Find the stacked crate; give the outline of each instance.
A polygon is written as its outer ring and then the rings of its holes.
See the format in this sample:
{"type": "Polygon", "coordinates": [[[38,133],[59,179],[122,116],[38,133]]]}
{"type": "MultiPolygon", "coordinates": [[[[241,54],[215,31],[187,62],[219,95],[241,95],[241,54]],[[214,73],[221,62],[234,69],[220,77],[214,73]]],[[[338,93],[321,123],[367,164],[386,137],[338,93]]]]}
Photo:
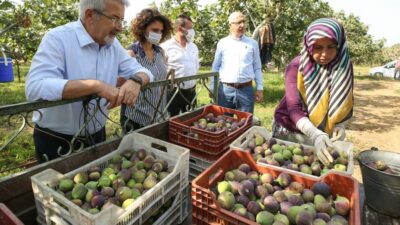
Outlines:
{"type": "Polygon", "coordinates": [[[190,149],[190,179],[194,178],[211,165],[216,160],[220,158],[225,152],[229,150],[229,145],[253,125],[253,116],[251,113],[243,112],[215,105],[209,105],[194,111],[170,118],[168,133],[169,141],[178,145],[186,147],[190,149]],[[210,112],[216,117],[221,116],[234,122],[237,122],[243,120],[244,124],[237,129],[231,132],[228,132],[223,130],[215,132],[209,131],[192,126],[194,122],[206,117],[210,112]]]}
{"type": "Polygon", "coordinates": [[[358,181],[346,174],[335,172],[331,172],[318,178],[314,177],[304,176],[304,174],[299,174],[292,171],[282,171],[272,167],[268,166],[259,165],[255,163],[250,153],[238,150],[231,150],[214,163],[214,164],[192,181],[192,224],[201,225],[221,224],[228,225],[246,224],[253,225],[258,224],[244,217],[238,215],[221,207],[217,201],[215,193],[210,189],[214,189],[220,181],[224,180],[225,173],[233,169],[238,168],[241,164],[245,163],[249,165],[252,171],[256,171],[259,173],[269,173],[276,179],[280,173],[284,172],[290,175],[292,180],[304,184],[305,188],[310,188],[314,183],[322,181],[329,185],[334,196],[338,195],[346,197],[350,200],[350,209],[348,221],[350,225],[360,225],[360,205],[359,186],[358,181]]]}
{"type": "Polygon", "coordinates": [[[50,169],[46,170],[31,177],[34,196],[38,214],[37,221],[41,224],[57,224],[64,225],[68,224],[77,225],[101,225],[105,224],[110,225],[143,224],[154,215],[154,212],[158,210],[168,201],[173,198],[173,203],[170,208],[154,223],[159,224],[176,224],[181,222],[185,219],[188,212],[188,194],[187,192],[189,184],[188,178],[189,172],[189,150],[185,148],[143,135],[135,133],[131,133],[123,138],[117,150],[76,170],[70,172],[64,175],[54,170],[50,169]],[[88,169],[94,166],[105,168],[110,164],[113,156],[121,153],[128,149],[137,149],[141,147],[154,154],[160,159],[166,160],[170,166],[174,167],[170,174],[160,181],[153,187],[139,197],[130,205],[125,209],[114,205],[95,214],[91,214],[85,211],[76,205],[56,191],[57,185],[62,178],[71,178],[79,172],[88,171],[88,169]]]}

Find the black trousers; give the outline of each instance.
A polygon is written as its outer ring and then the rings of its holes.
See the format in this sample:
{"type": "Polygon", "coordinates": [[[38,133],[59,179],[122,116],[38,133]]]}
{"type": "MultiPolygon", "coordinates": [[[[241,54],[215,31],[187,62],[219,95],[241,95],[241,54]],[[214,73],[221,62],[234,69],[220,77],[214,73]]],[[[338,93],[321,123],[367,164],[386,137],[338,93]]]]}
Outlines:
{"type": "MultiPolygon", "coordinates": [[[[181,112],[185,112],[188,110],[186,109],[190,107],[190,104],[196,96],[196,86],[192,87],[194,88],[186,89],[181,89],[172,101],[169,107],[168,106],[168,111],[171,117],[177,115],[181,112]]],[[[170,90],[168,94],[168,100],[169,102],[177,88],[173,88],[175,89],[170,90]]],[[[197,104],[197,99],[194,103],[195,107],[197,104]]]]}
{"type": "Polygon", "coordinates": [[[126,105],[122,105],[125,107],[121,107],[120,122],[124,134],[141,128],[144,127],[144,126],[131,120],[127,120],[129,119],[125,116],[126,105]],[[126,122],[126,126],[125,124],[126,122]]]}
{"type": "Polygon", "coordinates": [[[263,66],[268,63],[272,61],[272,53],[274,46],[273,44],[268,44],[264,46],[260,49],[260,53],[261,63],[263,66]]]}
{"type": "MultiPolygon", "coordinates": [[[[59,157],[57,151],[61,145],[61,154],[66,154],[69,150],[69,145],[64,141],[58,138],[52,136],[47,133],[63,138],[71,142],[73,135],[68,135],[59,133],[49,129],[40,127],[36,125],[33,133],[34,143],[36,151],[36,156],[37,160],[41,163],[46,162],[46,159],[51,160],[59,157]],[[47,132],[46,134],[40,130],[47,132]],[[46,157],[43,156],[46,155],[46,157]]],[[[104,141],[106,140],[106,132],[104,126],[102,129],[86,138],[84,137],[78,137],[84,144],[85,148],[104,141]]],[[[79,148],[80,142],[76,142],[74,148],[79,148]]]]}

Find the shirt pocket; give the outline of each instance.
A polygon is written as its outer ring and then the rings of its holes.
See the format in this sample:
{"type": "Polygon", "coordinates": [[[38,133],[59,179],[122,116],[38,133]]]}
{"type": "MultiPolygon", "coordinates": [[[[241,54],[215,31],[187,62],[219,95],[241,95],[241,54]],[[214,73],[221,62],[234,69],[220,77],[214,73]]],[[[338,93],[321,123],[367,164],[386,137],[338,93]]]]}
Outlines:
{"type": "Polygon", "coordinates": [[[248,45],[244,46],[241,54],[242,62],[243,60],[244,64],[252,64],[254,60],[254,51],[255,51],[253,47],[248,45]]]}

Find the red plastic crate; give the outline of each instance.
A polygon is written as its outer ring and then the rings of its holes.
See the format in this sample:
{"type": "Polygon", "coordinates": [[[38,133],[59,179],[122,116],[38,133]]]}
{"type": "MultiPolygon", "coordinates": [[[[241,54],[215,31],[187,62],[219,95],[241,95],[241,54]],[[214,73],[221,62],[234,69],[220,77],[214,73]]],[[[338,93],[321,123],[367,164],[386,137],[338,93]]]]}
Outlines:
{"type": "MultiPolygon", "coordinates": [[[[271,167],[258,165],[254,161],[252,157],[248,152],[236,150],[231,150],[225,154],[210,167],[192,181],[192,224],[200,225],[207,224],[218,223],[226,225],[236,225],[243,224],[256,225],[256,223],[243,217],[238,216],[232,212],[219,207],[216,203],[216,196],[209,188],[217,185],[217,182],[224,179],[225,172],[237,168],[241,163],[246,163],[254,170],[260,173],[271,173],[275,178],[282,172],[271,167]]],[[[330,185],[333,195],[339,194],[349,199],[351,207],[349,217],[349,225],[357,225],[361,224],[360,218],[359,187],[358,181],[350,176],[333,171],[319,178],[308,177],[288,171],[287,173],[291,175],[293,180],[302,183],[309,189],[315,182],[322,181],[330,185]]]]}
{"type": "Polygon", "coordinates": [[[23,224],[8,208],[5,204],[1,203],[0,204],[0,224],[3,225],[23,225],[23,224]]]}
{"type": "Polygon", "coordinates": [[[215,105],[208,105],[196,111],[173,117],[169,119],[169,140],[174,143],[190,148],[191,152],[194,156],[209,160],[216,160],[226,152],[229,148],[230,143],[232,142],[243,133],[252,126],[252,120],[253,116],[251,113],[243,112],[215,105]],[[229,116],[226,114],[235,114],[237,118],[230,117],[235,121],[238,121],[244,118],[246,119],[245,124],[235,131],[228,133],[224,131],[214,132],[207,131],[197,128],[191,126],[194,122],[206,116],[208,113],[212,113],[216,116],[222,115],[229,116]],[[188,133],[193,133],[196,137],[189,136],[188,133]]]}

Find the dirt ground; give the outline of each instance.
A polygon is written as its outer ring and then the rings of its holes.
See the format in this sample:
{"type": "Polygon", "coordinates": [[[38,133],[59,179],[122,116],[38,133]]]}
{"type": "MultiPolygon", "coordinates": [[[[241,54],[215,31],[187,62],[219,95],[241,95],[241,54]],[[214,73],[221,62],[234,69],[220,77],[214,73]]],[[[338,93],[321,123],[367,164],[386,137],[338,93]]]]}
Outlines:
{"type": "MultiPolygon", "coordinates": [[[[356,80],[354,93],[355,97],[354,101],[354,112],[353,117],[347,128],[347,139],[353,143],[356,151],[361,151],[376,147],[379,149],[397,152],[400,152],[400,82],[392,80],[356,80]]],[[[354,177],[361,181],[361,174],[359,168],[355,160],[354,177]]]]}

